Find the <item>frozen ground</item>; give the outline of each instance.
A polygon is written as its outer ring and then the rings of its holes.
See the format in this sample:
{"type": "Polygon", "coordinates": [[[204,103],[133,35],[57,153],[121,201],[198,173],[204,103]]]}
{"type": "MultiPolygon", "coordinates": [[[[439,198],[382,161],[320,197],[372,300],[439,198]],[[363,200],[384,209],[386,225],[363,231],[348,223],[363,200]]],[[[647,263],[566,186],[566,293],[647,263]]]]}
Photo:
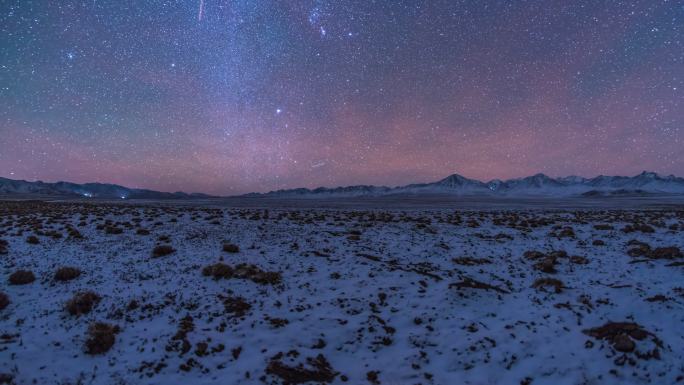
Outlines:
{"type": "Polygon", "coordinates": [[[684,380],[684,210],[560,210],[472,211],[452,209],[253,208],[18,202],[0,202],[0,256],[2,271],[0,290],[9,300],[0,313],[0,383],[33,384],[292,384],[310,381],[365,384],[673,384],[684,380]],[[66,305],[76,293],[94,292],[77,302],[66,305]],[[80,276],[66,271],[54,277],[62,266],[80,269],[80,276]]]}

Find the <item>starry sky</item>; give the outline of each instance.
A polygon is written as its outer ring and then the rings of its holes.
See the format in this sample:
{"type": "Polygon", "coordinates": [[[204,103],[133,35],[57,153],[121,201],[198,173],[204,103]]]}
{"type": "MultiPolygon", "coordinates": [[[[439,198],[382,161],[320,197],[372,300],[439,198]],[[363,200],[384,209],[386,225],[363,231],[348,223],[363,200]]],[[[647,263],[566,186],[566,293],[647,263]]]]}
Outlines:
{"type": "Polygon", "coordinates": [[[99,181],[160,190],[231,194],[287,188],[365,184],[392,185],[433,181],[454,173],[483,180],[526,176],[539,172],[554,176],[634,175],[644,170],[684,176],[684,5],[681,1],[453,0],[313,0],[55,1],[7,0],[0,7],[0,176],[16,179],[85,182],[99,181]]]}

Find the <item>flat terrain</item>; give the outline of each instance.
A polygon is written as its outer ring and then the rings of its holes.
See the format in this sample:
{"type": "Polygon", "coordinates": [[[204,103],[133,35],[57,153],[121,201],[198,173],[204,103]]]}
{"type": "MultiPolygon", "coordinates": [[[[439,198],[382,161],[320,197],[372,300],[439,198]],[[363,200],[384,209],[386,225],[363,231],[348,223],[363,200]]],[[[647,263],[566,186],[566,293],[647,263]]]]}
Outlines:
{"type": "Polygon", "coordinates": [[[483,202],[417,202],[327,201],[224,200],[198,203],[144,203],[0,201],[0,383],[41,384],[293,384],[310,382],[364,384],[672,384],[684,381],[684,210],[680,203],[638,200],[585,203],[483,202]]]}

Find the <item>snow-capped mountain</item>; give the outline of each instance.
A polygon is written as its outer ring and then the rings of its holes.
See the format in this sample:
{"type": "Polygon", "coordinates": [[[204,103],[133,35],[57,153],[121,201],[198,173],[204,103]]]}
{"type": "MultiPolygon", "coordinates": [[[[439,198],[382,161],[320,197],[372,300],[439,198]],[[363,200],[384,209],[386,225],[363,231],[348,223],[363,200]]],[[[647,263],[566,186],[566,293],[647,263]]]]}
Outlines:
{"type": "Polygon", "coordinates": [[[370,186],[366,185],[329,188],[322,187],[314,189],[298,188],[299,189],[273,191],[265,194],[254,193],[247,196],[278,197],[337,197],[374,196],[408,194],[418,195],[423,194],[510,196],[586,196],[641,194],[684,194],[684,178],[672,176],[662,176],[652,172],[644,172],[633,177],[617,176],[599,176],[592,178],[573,176],[554,178],[540,173],[529,177],[511,179],[502,181],[497,179],[486,182],[471,179],[455,174],[433,183],[413,184],[398,187],[370,186]]]}
{"type": "Polygon", "coordinates": [[[111,184],[93,183],[79,184],[67,182],[46,183],[41,181],[32,182],[21,180],[14,180],[0,177],[0,195],[18,195],[22,194],[37,195],[69,196],[78,197],[113,199],[174,199],[205,198],[210,196],[203,194],[189,194],[181,192],[169,193],[143,189],[133,189],[118,185],[111,184]]]}

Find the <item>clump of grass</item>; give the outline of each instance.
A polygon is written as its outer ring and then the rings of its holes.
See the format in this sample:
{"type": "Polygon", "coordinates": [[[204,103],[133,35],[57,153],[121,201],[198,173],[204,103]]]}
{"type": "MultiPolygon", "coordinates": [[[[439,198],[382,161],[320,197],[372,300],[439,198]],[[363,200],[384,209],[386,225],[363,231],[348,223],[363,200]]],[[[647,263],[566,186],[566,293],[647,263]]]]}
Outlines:
{"type": "Polygon", "coordinates": [[[111,349],[116,340],[116,335],[121,329],[117,326],[101,322],[97,322],[92,324],[91,324],[88,330],[88,338],[85,343],[85,350],[87,354],[94,355],[104,354],[111,349]]]}
{"type": "Polygon", "coordinates": [[[71,315],[78,316],[89,313],[101,300],[100,296],[94,292],[90,291],[86,291],[79,293],[75,294],[73,298],[68,301],[65,306],[66,309],[71,315]]]}
{"type": "Polygon", "coordinates": [[[224,243],[223,246],[223,251],[225,252],[234,253],[238,253],[239,251],[239,246],[236,245],[231,243],[224,243]]]}
{"type": "Polygon", "coordinates": [[[535,281],[532,286],[533,288],[538,289],[545,291],[545,287],[549,287],[553,288],[555,293],[561,293],[565,287],[562,281],[554,278],[540,278],[535,281]]]}
{"type": "Polygon", "coordinates": [[[252,264],[239,264],[234,267],[220,262],[215,264],[204,267],[201,273],[205,276],[210,276],[216,279],[229,279],[233,278],[244,279],[248,279],[256,283],[265,285],[266,284],[276,285],[280,283],[282,279],[281,272],[270,272],[264,271],[252,264]]]}
{"type": "Polygon", "coordinates": [[[77,268],[73,267],[61,267],[55,272],[54,280],[63,282],[72,280],[78,278],[81,274],[81,270],[77,268]]]}
{"type": "Polygon", "coordinates": [[[0,310],[2,310],[6,308],[9,304],[10,302],[9,298],[5,293],[1,292],[0,293],[0,310]]]}
{"type": "Polygon", "coordinates": [[[35,280],[35,276],[32,271],[26,270],[18,270],[10,275],[9,280],[10,285],[22,285],[31,283],[35,280]]]}
{"type": "Polygon", "coordinates": [[[40,241],[37,236],[32,235],[27,237],[26,242],[29,244],[39,244],[40,242],[40,241]]]}
{"type": "Polygon", "coordinates": [[[136,231],[137,236],[138,235],[149,235],[150,233],[150,231],[146,229],[140,228],[136,231]]]}
{"type": "Polygon", "coordinates": [[[176,250],[172,247],[169,245],[159,245],[154,248],[152,252],[152,256],[155,257],[160,257],[168,255],[174,253],[176,250]]]}
{"type": "Polygon", "coordinates": [[[122,229],[118,227],[111,226],[107,226],[106,228],[105,226],[105,233],[114,235],[121,234],[123,233],[123,229],[122,229]]]}
{"type": "Polygon", "coordinates": [[[205,266],[202,271],[203,276],[211,276],[215,279],[228,279],[233,277],[233,271],[232,267],[226,264],[220,262],[212,265],[205,266]]]}

